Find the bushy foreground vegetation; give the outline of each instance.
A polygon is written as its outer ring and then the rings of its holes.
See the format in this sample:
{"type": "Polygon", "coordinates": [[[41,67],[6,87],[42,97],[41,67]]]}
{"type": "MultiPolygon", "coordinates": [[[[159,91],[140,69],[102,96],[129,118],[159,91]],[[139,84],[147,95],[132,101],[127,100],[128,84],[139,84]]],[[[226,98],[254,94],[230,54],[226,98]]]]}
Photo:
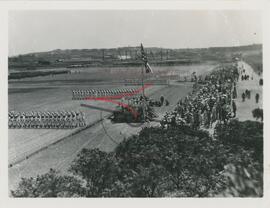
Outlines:
{"type": "Polygon", "coordinates": [[[207,132],[199,130],[193,130],[187,127],[162,129],[157,127],[143,129],[138,136],[132,136],[118,145],[114,152],[109,153],[103,152],[98,149],[83,149],[73,162],[70,168],[70,175],[64,176],[54,170],[35,178],[22,179],[17,189],[10,194],[15,197],[200,197],[219,196],[258,197],[262,196],[263,148],[263,123],[249,121],[241,122],[233,119],[229,124],[217,124],[214,137],[210,137],[207,132]]]}
{"type": "Polygon", "coordinates": [[[252,110],[252,114],[253,116],[256,120],[261,119],[259,120],[263,121],[263,109],[259,108],[254,108],[256,109],[252,110]]]}

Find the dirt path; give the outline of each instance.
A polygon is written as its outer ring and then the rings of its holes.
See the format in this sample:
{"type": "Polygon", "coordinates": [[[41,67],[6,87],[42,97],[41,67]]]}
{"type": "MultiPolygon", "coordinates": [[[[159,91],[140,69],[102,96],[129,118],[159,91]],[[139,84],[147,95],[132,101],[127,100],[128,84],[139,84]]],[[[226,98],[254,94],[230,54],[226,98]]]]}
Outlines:
{"type": "MultiPolygon", "coordinates": [[[[259,81],[262,77],[255,73],[251,66],[246,63],[242,61],[241,60],[238,64],[239,69],[244,68],[247,75],[248,75],[254,79],[245,80],[241,81],[241,74],[237,85],[237,97],[236,101],[237,109],[237,117],[240,121],[251,120],[255,120],[252,115],[252,110],[256,108],[262,108],[263,106],[263,97],[262,86],[259,85],[259,81]],[[241,95],[246,89],[251,90],[251,95],[249,100],[247,97],[243,103],[242,99],[241,95]],[[259,95],[259,101],[257,104],[255,98],[256,93],[260,94],[259,95]]],[[[239,72],[240,74],[240,69],[239,72]]]]}

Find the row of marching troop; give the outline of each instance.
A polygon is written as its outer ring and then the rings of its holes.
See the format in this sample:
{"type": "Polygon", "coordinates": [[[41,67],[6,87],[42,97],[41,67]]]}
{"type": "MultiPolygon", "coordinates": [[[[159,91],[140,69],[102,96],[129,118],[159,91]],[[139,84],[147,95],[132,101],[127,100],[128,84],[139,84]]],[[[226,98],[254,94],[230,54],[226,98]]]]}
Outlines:
{"type": "Polygon", "coordinates": [[[115,96],[117,99],[117,95],[120,98],[124,96],[131,96],[137,92],[138,92],[138,89],[134,88],[117,88],[115,89],[80,89],[72,90],[72,99],[75,100],[83,100],[89,98],[93,98],[106,97],[115,96]]]}
{"type": "MultiPolygon", "coordinates": [[[[218,122],[227,123],[229,119],[230,119],[236,116],[236,107],[235,98],[237,97],[236,84],[239,77],[238,67],[237,63],[233,63],[226,66],[222,66],[219,70],[214,71],[205,77],[205,84],[198,87],[191,93],[183,99],[179,100],[179,101],[174,111],[166,113],[166,114],[161,122],[161,126],[164,128],[171,126],[187,125],[195,129],[206,128],[211,128],[213,123],[218,122]]],[[[193,84],[197,86],[197,83],[193,84]]]]}
{"type": "Polygon", "coordinates": [[[37,111],[25,112],[10,111],[8,115],[8,124],[9,128],[17,128],[40,129],[68,129],[86,126],[85,117],[83,112],[77,111],[49,111],[41,112],[37,111]]]}

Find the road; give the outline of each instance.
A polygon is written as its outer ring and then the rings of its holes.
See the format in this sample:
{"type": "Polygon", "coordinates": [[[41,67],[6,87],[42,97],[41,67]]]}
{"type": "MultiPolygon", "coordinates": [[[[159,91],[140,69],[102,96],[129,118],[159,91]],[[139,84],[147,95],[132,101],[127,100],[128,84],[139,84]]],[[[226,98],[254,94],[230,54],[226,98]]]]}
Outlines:
{"type": "Polygon", "coordinates": [[[239,63],[238,61],[238,66],[243,67],[245,70],[247,75],[248,75],[254,79],[252,80],[244,80],[242,81],[240,77],[239,80],[237,84],[237,97],[236,101],[237,109],[237,117],[240,121],[251,120],[256,120],[252,115],[252,110],[256,108],[262,108],[263,106],[263,91],[262,89],[263,87],[259,85],[259,81],[262,76],[260,76],[256,73],[254,71],[251,66],[246,63],[242,61],[240,61],[239,63]],[[251,90],[251,96],[249,100],[247,97],[243,103],[242,99],[241,95],[246,89],[251,90]],[[260,94],[259,95],[259,101],[257,104],[255,98],[256,93],[260,94]]]}

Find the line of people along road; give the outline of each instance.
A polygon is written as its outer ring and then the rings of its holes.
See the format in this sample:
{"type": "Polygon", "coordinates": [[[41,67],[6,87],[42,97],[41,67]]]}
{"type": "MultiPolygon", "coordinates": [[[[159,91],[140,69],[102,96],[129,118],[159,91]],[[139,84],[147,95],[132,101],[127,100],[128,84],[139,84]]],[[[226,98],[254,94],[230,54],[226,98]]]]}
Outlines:
{"type": "Polygon", "coordinates": [[[179,101],[174,111],[166,113],[163,120],[161,122],[161,126],[165,128],[169,126],[187,125],[195,129],[202,128],[200,127],[207,128],[211,127],[213,123],[217,121],[227,123],[229,119],[235,117],[237,109],[236,104],[234,99],[237,98],[236,83],[239,79],[239,75],[237,63],[235,63],[224,66],[218,70],[213,71],[210,75],[206,76],[204,80],[204,84],[199,87],[196,82],[193,87],[194,89],[192,93],[187,96],[179,101]]]}

